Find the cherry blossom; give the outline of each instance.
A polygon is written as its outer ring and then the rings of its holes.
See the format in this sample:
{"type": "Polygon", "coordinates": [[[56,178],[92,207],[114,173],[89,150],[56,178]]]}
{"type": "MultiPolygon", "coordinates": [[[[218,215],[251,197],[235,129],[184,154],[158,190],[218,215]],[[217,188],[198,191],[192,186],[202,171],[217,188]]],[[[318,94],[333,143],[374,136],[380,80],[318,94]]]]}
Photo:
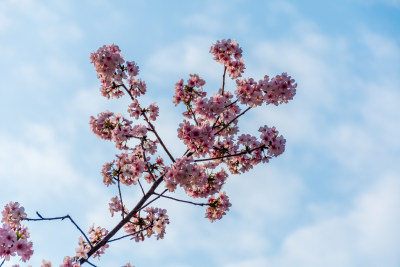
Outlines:
{"type": "MultiPolygon", "coordinates": [[[[111,231],[93,224],[86,234],[69,216],[45,218],[38,213],[39,219],[28,218],[23,207],[17,202],[8,203],[2,212],[2,225],[0,229],[0,258],[7,260],[18,255],[24,263],[33,255],[32,242],[28,241],[30,231],[20,223],[24,220],[63,220],[68,218],[81,233],[73,258],[66,255],[60,267],[75,267],[80,266],[91,258],[100,258],[112,242],[128,237],[138,242],[154,236],[158,239],[165,238],[166,228],[170,221],[165,209],[149,205],[161,197],[199,206],[206,206],[205,217],[212,222],[219,220],[228,212],[231,204],[222,187],[228,182],[229,174],[240,174],[248,171],[258,164],[267,162],[285,151],[286,141],[276,128],[265,125],[259,128],[259,136],[254,136],[239,129],[239,119],[252,109],[271,104],[276,106],[292,100],[296,93],[297,83],[285,72],[270,79],[268,75],[258,81],[252,77],[239,79],[246,69],[242,57],[243,52],[236,40],[222,39],[211,46],[210,51],[216,61],[224,65],[221,88],[216,88],[207,95],[206,82],[199,74],[189,74],[188,80],[180,79],[175,84],[173,100],[174,105],[184,105],[183,119],[177,130],[177,136],[187,151],[177,157],[167,147],[171,144],[166,143],[158,132],[155,124],[160,112],[158,105],[154,103],[144,105],[138,98],[148,92],[146,82],[137,77],[139,73],[139,66],[133,61],[125,61],[117,44],[104,45],[90,55],[90,59],[93,64],[101,83],[100,93],[107,98],[119,98],[125,95],[131,99],[126,112],[136,120],[142,120],[144,124],[135,123],[122,115],[107,110],[89,118],[90,128],[99,138],[114,142],[119,151],[111,161],[104,163],[101,172],[104,184],[111,190],[117,190],[108,205],[112,217],[118,212],[121,216],[121,220],[111,231]],[[123,197],[123,186],[137,189],[142,196],[140,200],[134,208],[129,208],[123,197]],[[191,199],[204,199],[204,203],[175,198],[167,194],[174,193],[179,185],[191,199]],[[225,85],[226,73],[236,82],[232,89],[225,85]],[[119,237],[112,237],[122,228],[126,234],[119,237]],[[158,194],[160,187],[165,190],[158,194]],[[168,155],[165,161],[163,155],[168,155]]],[[[51,266],[51,262],[43,260],[42,267],[51,266]]],[[[122,267],[134,267],[129,262],[122,267]]]]}

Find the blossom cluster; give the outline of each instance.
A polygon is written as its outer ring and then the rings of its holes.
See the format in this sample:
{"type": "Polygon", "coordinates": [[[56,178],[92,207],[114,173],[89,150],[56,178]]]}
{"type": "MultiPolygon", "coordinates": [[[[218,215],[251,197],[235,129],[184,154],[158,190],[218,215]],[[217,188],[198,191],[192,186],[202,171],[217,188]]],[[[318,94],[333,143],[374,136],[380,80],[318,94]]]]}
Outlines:
{"type": "Polygon", "coordinates": [[[139,119],[139,116],[143,114],[148,114],[148,116],[147,116],[150,121],[155,121],[159,114],[159,108],[157,104],[156,103],[152,103],[148,108],[141,108],[139,103],[137,99],[134,99],[130,105],[129,104],[128,112],[130,115],[130,116],[136,118],[134,119],[139,119]]]}
{"type": "Polygon", "coordinates": [[[178,132],[178,138],[181,139],[191,152],[193,151],[200,155],[205,156],[209,151],[211,149],[214,142],[214,136],[212,126],[206,121],[197,126],[191,124],[185,120],[179,125],[178,132]]]}
{"type": "Polygon", "coordinates": [[[245,104],[253,107],[262,105],[264,103],[277,105],[282,103],[286,103],[290,100],[292,100],[296,92],[297,85],[293,79],[285,73],[280,74],[282,75],[277,75],[272,79],[270,81],[269,76],[264,76],[264,79],[259,81],[258,83],[251,78],[238,80],[236,81],[237,85],[237,89],[235,92],[241,104],[245,104]]]}
{"type": "Polygon", "coordinates": [[[20,256],[21,260],[25,262],[30,259],[33,253],[32,242],[28,241],[30,235],[26,227],[22,226],[20,222],[26,218],[26,214],[23,207],[17,202],[10,202],[5,205],[4,209],[2,212],[2,220],[3,224],[0,230],[0,259],[3,258],[8,261],[11,256],[20,256]]]}
{"type": "Polygon", "coordinates": [[[122,212],[120,211],[126,212],[125,208],[122,203],[121,199],[117,198],[119,197],[117,196],[111,198],[111,202],[109,204],[109,208],[111,215],[111,217],[113,217],[115,212],[122,212]]]}
{"type": "Polygon", "coordinates": [[[206,218],[208,218],[212,222],[216,220],[217,219],[221,219],[223,215],[225,215],[231,205],[229,201],[229,197],[224,193],[226,192],[220,192],[218,198],[210,197],[208,200],[209,206],[206,211],[206,218]]]}
{"type": "Polygon", "coordinates": [[[219,90],[220,91],[209,98],[204,97],[202,98],[197,98],[193,109],[194,113],[199,116],[203,120],[207,120],[214,123],[218,120],[226,123],[232,120],[236,115],[240,113],[241,109],[237,104],[232,101],[233,97],[232,92],[219,90]]]}
{"type": "MultiPolygon", "coordinates": [[[[92,247],[98,243],[109,233],[105,228],[99,227],[94,228],[94,223],[90,229],[89,228],[88,234],[90,235],[88,241],[81,236],[78,240],[78,247],[74,249],[76,253],[75,257],[64,257],[64,263],[59,267],[73,267],[80,266],[79,260],[80,258],[87,259],[88,257],[88,253],[92,247]]],[[[99,250],[95,251],[92,257],[95,258],[100,258],[100,254],[101,255],[105,253],[105,249],[110,245],[106,244],[99,248],[99,250]]]]}
{"type": "Polygon", "coordinates": [[[99,114],[97,118],[91,116],[89,124],[93,132],[100,138],[107,140],[113,140],[116,144],[117,149],[128,149],[127,142],[128,140],[135,137],[137,138],[145,136],[147,132],[147,128],[142,125],[136,125],[132,127],[132,121],[130,121],[125,118],[120,114],[115,114],[109,111],[106,111],[99,114]]]}
{"type": "Polygon", "coordinates": [[[198,74],[189,74],[190,78],[187,80],[187,84],[185,86],[183,78],[179,80],[178,81],[175,85],[174,89],[175,93],[173,102],[176,106],[177,105],[181,102],[185,104],[190,104],[195,98],[200,97],[204,97],[207,93],[203,91],[203,87],[205,84],[205,80],[201,78],[200,78],[198,74]]]}
{"type": "Polygon", "coordinates": [[[131,239],[135,239],[135,242],[144,241],[145,237],[150,237],[154,234],[157,239],[164,239],[166,225],[169,224],[169,217],[166,213],[166,209],[163,209],[151,207],[148,207],[143,210],[148,214],[144,217],[140,217],[139,215],[133,217],[130,222],[126,223],[124,227],[125,232],[131,236],[131,239]]]}
{"type": "Polygon", "coordinates": [[[133,154],[125,152],[115,156],[118,158],[110,163],[106,163],[103,167],[102,171],[104,184],[108,186],[111,184],[115,183],[115,180],[119,180],[123,184],[129,186],[133,184],[136,185],[139,177],[141,177],[145,167],[145,164],[142,159],[138,158],[133,154]]]}
{"type": "Polygon", "coordinates": [[[178,184],[186,190],[186,191],[194,188],[201,187],[207,182],[207,175],[205,169],[202,165],[195,163],[193,157],[183,157],[176,160],[167,173],[164,177],[165,185],[169,190],[170,192],[174,192],[178,184]]]}
{"type": "Polygon", "coordinates": [[[131,93],[137,96],[144,93],[146,90],[146,84],[139,79],[135,78],[139,72],[139,68],[135,62],[126,62],[126,66],[122,65],[125,63],[121,51],[117,45],[112,44],[110,45],[105,45],[99,48],[96,52],[92,52],[90,56],[91,63],[93,63],[97,73],[97,77],[101,80],[102,85],[100,89],[103,96],[109,98],[113,97],[118,98],[125,94],[120,88],[123,84],[123,79],[128,79],[128,84],[129,84],[131,93]]]}
{"type": "Polygon", "coordinates": [[[210,48],[210,53],[214,55],[214,59],[218,62],[223,64],[226,68],[229,75],[233,80],[237,78],[242,76],[241,75],[244,71],[245,67],[244,62],[242,58],[242,50],[238,44],[235,40],[227,39],[228,40],[222,39],[221,41],[217,41],[216,44],[212,45],[211,50],[210,48]]]}

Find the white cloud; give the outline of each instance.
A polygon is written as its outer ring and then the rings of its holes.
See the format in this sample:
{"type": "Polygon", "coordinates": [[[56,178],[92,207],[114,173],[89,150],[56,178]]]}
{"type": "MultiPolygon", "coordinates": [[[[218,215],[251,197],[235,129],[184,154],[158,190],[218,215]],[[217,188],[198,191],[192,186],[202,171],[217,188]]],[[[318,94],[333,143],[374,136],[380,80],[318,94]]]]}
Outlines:
{"type": "Polygon", "coordinates": [[[400,177],[395,174],[388,174],[382,177],[367,190],[358,195],[354,200],[349,211],[345,214],[322,220],[298,229],[287,236],[282,245],[279,255],[268,258],[269,266],[382,266],[398,266],[400,258],[396,250],[400,244],[400,235],[397,229],[400,222],[400,213],[398,207],[400,200],[399,192],[400,188],[400,177]]]}
{"type": "Polygon", "coordinates": [[[2,187],[2,195],[5,201],[15,200],[22,201],[26,203],[38,203],[55,196],[64,197],[71,193],[81,177],[70,164],[68,149],[60,140],[56,139],[54,130],[50,127],[46,125],[31,124],[24,126],[24,135],[15,137],[2,133],[0,139],[2,150],[0,164],[2,171],[1,179],[3,183],[7,181],[14,181],[11,183],[7,183],[7,189],[2,187]]]}
{"type": "MultiPolygon", "coordinates": [[[[183,79],[187,80],[189,72],[191,74],[197,73],[202,77],[207,79],[215,79],[215,73],[219,73],[221,69],[218,63],[216,63],[212,60],[212,56],[209,54],[209,50],[212,44],[213,39],[205,37],[189,37],[184,40],[178,42],[154,52],[146,64],[146,68],[152,71],[151,75],[147,74],[146,79],[161,84],[163,80],[159,77],[163,78],[167,75],[173,74],[184,75],[183,79]]],[[[169,87],[173,88],[173,84],[169,87]]]]}

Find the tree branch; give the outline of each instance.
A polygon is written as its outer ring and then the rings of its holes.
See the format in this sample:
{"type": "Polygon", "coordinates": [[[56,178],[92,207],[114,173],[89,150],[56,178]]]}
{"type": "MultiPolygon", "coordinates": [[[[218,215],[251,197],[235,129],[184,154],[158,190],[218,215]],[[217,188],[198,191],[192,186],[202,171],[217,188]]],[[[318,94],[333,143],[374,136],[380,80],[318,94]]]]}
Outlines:
{"type": "MultiPolygon", "coordinates": [[[[144,112],[140,114],[145,118],[145,120],[148,124],[153,133],[156,135],[157,139],[160,143],[161,144],[165,151],[168,155],[172,162],[175,162],[175,160],[166,147],[161,138],[158,134],[154,127],[148,119],[145,113],[144,112]]],[[[120,86],[124,87],[124,88],[132,100],[134,100],[134,98],[130,91],[129,91],[125,85],[126,84],[121,84],[120,86]]]]}
{"type": "Polygon", "coordinates": [[[207,206],[210,204],[206,203],[197,203],[189,201],[179,199],[168,196],[167,196],[154,192],[153,194],[166,198],[180,202],[196,205],[201,206],[207,206]]]}
{"type": "Polygon", "coordinates": [[[120,183],[119,174],[118,176],[118,180],[117,184],[118,186],[119,196],[121,201],[122,209],[122,214],[121,212],[122,219],[124,219],[124,215],[125,211],[123,202],[122,197],[121,189],[120,187],[120,183]]]}
{"type": "Polygon", "coordinates": [[[38,215],[39,219],[26,218],[23,220],[30,221],[35,221],[52,220],[60,220],[69,219],[74,225],[81,233],[84,237],[90,246],[92,247],[91,243],[86,235],[82,230],[75,222],[70,216],[71,215],[61,216],[63,217],[58,217],[46,218],[42,216],[37,212],[35,213],[38,215]]]}
{"type": "Polygon", "coordinates": [[[193,116],[193,118],[196,124],[196,126],[198,126],[198,122],[194,113],[191,107],[190,108],[190,104],[187,104],[187,106],[192,114],[193,116]]]}
{"type": "Polygon", "coordinates": [[[110,240],[126,223],[130,221],[130,220],[142,207],[145,202],[149,199],[156,189],[161,183],[163,180],[163,176],[165,175],[161,175],[153,184],[147,193],[141,199],[136,205],[126,216],[126,217],[117,224],[102,240],[89,250],[88,254],[87,252],[88,258],[86,259],[82,258],[78,261],[82,264],[87,261],[90,257],[110,240]]]}
{"type": "Polygon", "coordinates": [[[167,189],[165,189],[160,195],[156,197],[145,205],[139,210],[141,210],[145,208],[152,203],[158,199],[167,191],[169,190],[167,189]]]}
{"type": "Polygon", "coordinates": [[[134,233],[125,235],[114,239],[109,240],[107,243],[109,243],[120,240],[127,237],[136,235],[136,234],[144,231],[148,229],[149,228],[153,227],[153,225],[151,225],[149,226],[144,228],[134,233]]]}
{"type": "Polygon", "coordinates": [[[226,155],[212,158],[201,159],[193,160],[196,162],[208,161],[213,160],[225,158],[239,156],[245,154],[250,154],[254,151],[258,149],[262,149],[266,148],[264,144],[260,146],[252,149],[250,150],[243,151],[239,153],[231,155],[231,154],[226,155]]]}
{"type": "Polygon", "coordinates": [[[238,115],[228,123],[222,128],[220,129],[215,133],[213,134],[216,135],[217,135],[222,131],[227,128],[230,124],[236,120],[241,116],[246,113],[246,112],[252,108],[253,107],[248,107],[247,109],[238,115]]]}
{"type": "Polygon", "coordinates": [[[227,68],[228,67],[224,66],[223,80],[222,89],[222,96],[224,94],[225,80],[225,76],[227,68]]]}

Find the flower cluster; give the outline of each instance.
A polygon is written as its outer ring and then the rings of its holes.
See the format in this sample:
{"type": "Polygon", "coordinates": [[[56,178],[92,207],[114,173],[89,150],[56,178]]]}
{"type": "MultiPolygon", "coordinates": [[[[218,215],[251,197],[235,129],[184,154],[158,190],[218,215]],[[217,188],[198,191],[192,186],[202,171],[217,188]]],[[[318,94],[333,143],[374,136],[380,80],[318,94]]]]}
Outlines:
{"type": "MultiPolygon", "coordinates": [[[[98,227],[94,228],[94,224],[93,224],[88,233],[90,235],[89,239],[92,245],[93,246],[100,242],[108,233],[108,232],[109,231],[104,228],[98,227]]],[[[105,244],[97,251],[93,254],[93,258],[97,258],[96,257],[100,258],[100,255],[105,253],[105,249],[109,247],[109,245],[107,244],[105,244]]]]}
{"type": "Polygon", "coordinates": [[[118,180],[124,185],[129,186],[133,184],[136,185],[138,180],[142,175],[145,167],[145,163],[139,158],[133,154],[132,155],[126,152],[116,155],[117,159],[110,163],[106,163],[103,167],[102,171],[104,184],[108,186],[112,183],[115,183],[113,179],[118,180]]]}
{"type": "Polygon", "coordinates": [[[236,81],[237,85],[237,89],[235,92],[241,104],[245,104],[253,107],[262,105],[263,101],[267,104],[272,104],[277,105],[282,103],[286,103],[294,97],[296,90],[297,85],[293,79],[285,73],[280,74],[282,75],[276,75],[271,81],[268,76],[265,76],[263,80],[260,80],[257,84],[252,78],[248,79],[242,79],[236,81]]]}
{"type": "Polygon", "coordinates": [[[226,179],[228,178],[228,174],[226,173],[224,169],[223,169],[218,172],[215,173],[211,172],[211,173],[207,175],[207,182],[205,183],[201,186],[189,188],[186,191],[187,194],[193,198],[204,198],[219,192],[222,188],[222,187],[225,183],[226,179]]]}
{"type": "Polygon", "coordinates": [[[223,215],[225,215],[231,205],[229,201],[229,197],[224,193],[226,192],[220,192],[218,198],[212,197],[208,198],[209,207],[207,208],[205,217],[209,219],[212,223],[213,222],[217,219],[221,219],[223,215]]]}
{"type": "Polygon", "coordinates": [[[111,202],[109,204],[109,209],[112,217],[114,216],[114,212],[118,212],[123,211],[125,212],[125,208],[123,207],[122,202],[117,196],[111,198],[111,202]]]}
{"type": "Polygon", "coordinates": [[[147,213],[147,217],[134,216],[131,221],[125,224],[124,227],[125,232],[133,237],[130,239],[135,239],[136,242],[143,241],[145,237],[151,237],[154,233],[157,239],[161,239],[164,238],[166,225],[169,224],[169,217],[166,213],[165,209],[154,208],[152,207],[148,207],[143,210],[147,213]]]}
{"type": "Polygon", "coordinates": [[[179,126],[178,131],[178,138],[180,138],[188,148],[189,150],[194,152],[197,156],[197,154],[204,156],[208,153],[212,146],[214,142],[214,135],[212,131],[213,130],[210,124],[205,121],[205,122],[197,126],[192,125],[188,121],[184,120],[179,126]]]}
{"type": "Polygon", "coordinates": [[[233,95],[229,91],[225,91],[223,94],[221,90],[209,98],[204,97],[202,98],[197,98],[194,106],[193,110],[196,115],[200,116],[202,120],[207,120],[215,124],[217,117],[220,122],[224,122],[226,123],[233,119],[240,111],[240,107],[235,103],[232,102],[233,95]]]}
{"type": "Polygon", "coordinates": [[[190,104],[193,100],[194,99],[200,96],[200,97],[204,97],[206,94],[202,89],[205,84],[205,81],[196,74],[189,74],[190,78],[187,80],[187,84],[185,86],[183,79],[180,79],[175,85],[175,89],[174,87],[175,93],[173,102],[176,106],[177,105],[181,102],[185,103],[186,104],[190,104]]]}
{"type": "Polygon", "coordinates": [[[136,125],[132,127],[132,121],[130,121],[125,118],[120,114],[115,114],[109,111],[106,111],[99,114],[97,120],[95,117],[91,116],[89,124],[93,132],[100,138],[107,140],[112,140],[116,143],[116,147],[120,149],[128,149],[126,142],[133,137],[139,138],[145,136],[147,132],[147,128],[142,125],[136,125]]]}
{"type": "Polygon", "coordinates": [[[184,157],[177,159],[164,177],[165,185],[169,190],[171,192],[175,191],[177,185],[179,185],[185,189],[185,190],[189,190],[195,188],[202,187],[207,181],[207,175],[204,167],[200,164],[194,163],[193,157],[188,157],[184,156],[184,157]]]}
{"type": "Polygon", "coordinates": [[[268,146],[268,155],[276,157],[283,153],[285,149],[285,145],[286,141],[283,137],[282,135],[278,136],[279,132],[275,129],[275,127],[270,128],[267,126],[262,126],[264,127],[260,127],[259,132],[261,132],[262,133],[260,137],[263,143],[267,148],[268,146]]]}
{"type": "Polygon", "coordinates": [[[156,103],[152,103],[147,109],[145,108],[141,108],[139,102],[138,103],[137,99],[134,99],[130,105],[129,104],[128,112],[130,115],[130,116],[136,118],[134,119],[139,119],[139,116],[143,114],[148,114],[148,119],[151,121],[155,121],[159,114],[159,108],[157,104],[156,103]]]}
{"type": "Polygon", "coordinates": [[[124,63],[123,55],[119,53],[121,52],[117,45],[112,44],[110,45],[105,45],[101,47],[95,52],[91,53],[90,59],[94,66],[97,72],[97,76],[101,81],[102,85],[100,90],[101,90],[102,95],[108,98],[112,97],[119,98],[124,94],[117,85],[117,83],[121,83],[123,78],[127,78],[123,68],[119,67],[124,63]]]}
{"type": "Polygon", "coordinates": [[[8,261],[11,256],[20,256],[22,261],[25,262],[30,259],[33,253],[32,244],[28,239],[30,235],[27,228],[21,225],[20,221],[26,218],[26,214],[23,207],[17,202],[9,202],[4,208],[2,212],[2,220],[3,224],[0,230],[0,259],[3,258],[8,261]]]}
{"type": "MultiPolygon", "coordinates": [[[[95,228],[93,224],[88,233],[90,235],[89,237],[90,245],[83,237],[79,237],[79,243],[78,241],[79,246],[75,249],[76,253],[76,255],[75,259],[83,258],[86,259],[88,258],[87,252],[88,253],[92,246],[94,246],[98,243],[108,234],[108,230],[104,228],[99,227],[95,228]]],[[[100,258],[100,255],[105,253],[105,249],[109,247],[109,245],[105,244],[98,250],[92,255],[94,259],[96,257],[100,258]]]]}
{"type": "Polygon", "coordinates": [[[96,52],[91,52],[90,59],[94,66],[97,72],[97,76],[101,81],[102,85],[100,89],[103,96],[109,98],[113,97],[118,98],[125,94],[119,89],[123,85],[123,79],[128,79],[128,83],[130,86],[130,91],[135,95],[145,94],[146,88],[146,84],[135,77],[139,72],[139,68],[135,62],[126,62],[126,66],[123,65],[125,61],[118,46],[113,44],[109,45],[105,45],[99,48],[96,52]]]}
{"type": "Polygon", "coordinates": [[[229,75],[233,80],[237,78],[242,76],[241,75],[244,71],[245,67],[244,62],[242,58],[242,50],[238,44],[235,40],[227,39],[228,40],[223,39],[223,40],[215,42],[217,43],[211,46],[210,53],[214,55],[214,59],[218,62],[223,64],[226,68],[229,75]]]}

